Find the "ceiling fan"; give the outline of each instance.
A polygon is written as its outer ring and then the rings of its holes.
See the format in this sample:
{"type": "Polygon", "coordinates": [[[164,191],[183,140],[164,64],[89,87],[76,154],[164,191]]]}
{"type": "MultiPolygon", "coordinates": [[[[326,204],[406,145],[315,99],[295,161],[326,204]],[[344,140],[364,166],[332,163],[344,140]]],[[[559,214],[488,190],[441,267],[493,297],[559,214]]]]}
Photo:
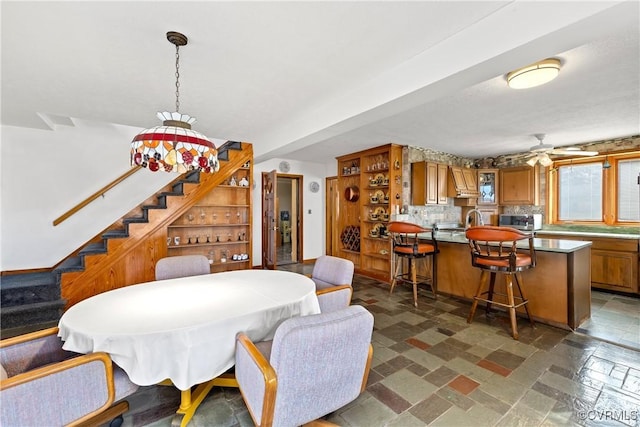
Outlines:
{"type": "Polygon", "coordinates": [[[568,147],[556,149],[552,145],[543,143],[543,139],[545,138],[545,134],[536,134],[532,135],[539,141],[540,144],[530,147],[531,158],[526,163],[532,167],[538,162],[543,166],[550,166],[553,162],[549,156],[550,155],[583,156],[593,156],[599,153],[596,151],[585,151],[575,147],[568,147]]]}

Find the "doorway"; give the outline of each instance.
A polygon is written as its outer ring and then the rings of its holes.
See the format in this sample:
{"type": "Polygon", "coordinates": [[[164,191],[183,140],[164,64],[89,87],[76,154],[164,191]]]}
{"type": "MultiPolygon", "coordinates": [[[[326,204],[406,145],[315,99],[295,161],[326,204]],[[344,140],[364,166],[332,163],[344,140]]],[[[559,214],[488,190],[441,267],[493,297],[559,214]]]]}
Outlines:
{"type": "Polygon", "coordinates": [[[278,233],[276,237],[276,265],[283,265],[301,263],[303,259],[302,256],[302,197],[301,192],[302,188],[302,175],[281,174],[277,174],[276,207],[276,212],[278,223],[278,233]]]}

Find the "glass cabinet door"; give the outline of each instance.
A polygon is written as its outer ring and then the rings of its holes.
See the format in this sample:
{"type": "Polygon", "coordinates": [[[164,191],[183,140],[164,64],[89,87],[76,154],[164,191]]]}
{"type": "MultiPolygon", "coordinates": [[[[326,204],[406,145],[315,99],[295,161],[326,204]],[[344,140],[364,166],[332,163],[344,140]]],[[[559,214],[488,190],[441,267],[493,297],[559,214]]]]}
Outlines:
{"type": "Polygon", "coordinates": [[[478,185],[479,195],[477,203],[480,205],[497,205],[497,184],[498,177],[497,170],[482,170],[478,170],[478,185]]]}

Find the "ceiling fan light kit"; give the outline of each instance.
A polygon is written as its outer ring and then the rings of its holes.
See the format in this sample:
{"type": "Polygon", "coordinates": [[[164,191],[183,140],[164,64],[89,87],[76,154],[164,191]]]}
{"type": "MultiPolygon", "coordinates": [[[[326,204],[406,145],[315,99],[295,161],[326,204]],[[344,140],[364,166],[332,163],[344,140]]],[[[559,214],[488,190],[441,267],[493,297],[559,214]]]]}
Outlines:
{"type": "Polygon", "coordinates": [[[514,89],[525,89],[535,87],[549,82],[558,76],[560,69],[560,60],[553,58],[546,59],[516,70],[512,71],[507,74],[507,82],[509,86],[514,89]]]}
{"type": "Polygon", "coordinates": [[[540,143],[529,148],[531,156],[526,162],[529,166],[534,167],[538,162],[543,166],[547,167],[553,165],[553,160],[548,156],[551,155],[584,156],[594,156],[599,153],[596,151],[584,151],[576,147],[556,148],[552,145],[543,143],[546,134],[535,134],[533,135],[540,143]]]}

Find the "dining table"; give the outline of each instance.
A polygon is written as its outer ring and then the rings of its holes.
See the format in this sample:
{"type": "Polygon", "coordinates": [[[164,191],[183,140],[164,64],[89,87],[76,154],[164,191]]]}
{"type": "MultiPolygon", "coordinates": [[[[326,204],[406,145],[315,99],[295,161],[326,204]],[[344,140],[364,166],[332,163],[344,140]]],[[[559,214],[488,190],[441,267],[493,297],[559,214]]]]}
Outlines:
{"type": "Polygon", "coordinates": [[[95,295],[72,306],[62,315],[58,326],[64,349],[80,353],[105,352],[126,372],[132,382],[141,386],[160,384],[171,384],[181,390],[181,402],[172,424],[185,426],[213,386],[238,386],[233,375],[225,374],[234,365],[236,336],[240,331],[246,333],[253,342],[271,339],[280,323],[289,318],[320,313],[314,282],[305,275],[286,271],[257,269],[232,271],[155,281],[123,287],[95,295]]]}

